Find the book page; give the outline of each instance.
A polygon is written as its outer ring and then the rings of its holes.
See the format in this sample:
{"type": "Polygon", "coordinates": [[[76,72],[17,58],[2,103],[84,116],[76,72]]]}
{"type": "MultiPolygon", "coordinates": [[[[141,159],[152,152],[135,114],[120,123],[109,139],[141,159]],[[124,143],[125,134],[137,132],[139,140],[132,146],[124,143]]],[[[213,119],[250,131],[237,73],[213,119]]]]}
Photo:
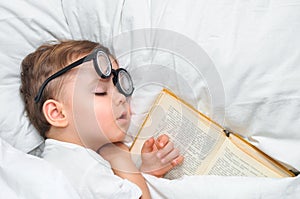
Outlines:
{"type": "Polygon", "coordinates": [[[208,158],[218,149],[218,145],[220,145],[225,138],[224,134],[219,127],[215,125],[205,118],[200,117],[200,115],[189,107],[181,103],[171,96],[167,94],[163,94],[157,104],[152,109],[131,150],[134,153],[140,153],[142,143],[147,139],[152,136],[156,137],[162,134],[167,134],[176,147],[178,148],[185,159],[183,164],[170,171],[165,177],[171,179],[177,178],[183,175],[193,175],[204,162],[208,158]]]}
{"type": "Polygon", "coordinates": [[[256,160],[275,172],[284,177],[288,177],[293,176],[295,175],[292,173],[284,166],[270,157],[268,155],[261,151],[257,148],[249,143],[239,136],[234,134],[231,134],[229,139],[230,139],[233,144],[234,144],[244,152],[256,160]]]}
{"type": "Polygon", "coordinates": [[[210,163],[205,172],[203,170],[199,169],[198,173],[201,174],[213,175],[232,176],[246,176],[269,177],[282,177],[279,174],[272,170],[271,170],[247,154],[242,151],[235,145],[231,142],[228,137],[220,149],[219,153],[211,163],[210,163]]]}
{"type": "MultiPolygon", "coordinates": [[[[192,117],[188,117],[188,113],[183,114],[178,111],[174,106],[170,106],[166,113],[166,117],[159,124],[156,130],[157,132],[161,132],[167,134],[174,143],[175,147],[177,147],[181,152],[185,159],[182,165],[177,167],[168,173],[165,177],[171,179],[178,178],[185,174],[186,175],[191,175],[195,174],[198,169],[212,153],[218,149],[217,145],[223,140],[220,132],[213,128],[198,121],[193,121],[192,117]]],[[[184,112],[189,110],[180,110],[184,112]]]]}

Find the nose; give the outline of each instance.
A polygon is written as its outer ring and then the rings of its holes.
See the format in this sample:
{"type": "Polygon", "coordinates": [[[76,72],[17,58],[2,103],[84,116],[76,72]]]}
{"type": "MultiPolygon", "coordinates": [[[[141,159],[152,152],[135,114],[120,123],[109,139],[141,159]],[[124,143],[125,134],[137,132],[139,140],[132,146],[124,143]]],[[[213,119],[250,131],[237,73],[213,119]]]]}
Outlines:
{"type": "Polygon", "coordinates": [[[114,97],[115,99],[114,100],[117,105],[120,104],[122,104],[126,102],[126,98],[124,94],[123,96],[122,92],[121,94],[118,89],[114,86],[114,97]]]}

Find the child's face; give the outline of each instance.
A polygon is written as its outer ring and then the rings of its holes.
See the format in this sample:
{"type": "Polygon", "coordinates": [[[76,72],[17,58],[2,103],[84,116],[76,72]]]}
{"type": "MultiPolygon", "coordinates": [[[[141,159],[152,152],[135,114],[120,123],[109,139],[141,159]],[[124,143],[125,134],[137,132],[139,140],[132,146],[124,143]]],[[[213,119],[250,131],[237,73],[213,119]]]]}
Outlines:
{"type": "MultiPolygon", "coordinates": [[[[67,76],[64,86],[65,99],[64,102],[66,105],[66,110],[71,117],[69,121],[73,128],[74,132],[78,133],[81,143],[87,147],[96,150],[103,145],[110,142],[114,142],[123,141],[125,134],[129,127],[131,117],[129,104],[126,99],[126,97],[117,90],[112,81],[112,76],[107,79],[101,79],[95,71],[92,61],[84,63],[75,70],[76,72],[71,74],[69,79],[67,76]],[[71,100],[65,100],[67,99],[73,99],[71,100]]],[[[114,70],[118,68],[117,63],[111,59],[114,70]]]]}

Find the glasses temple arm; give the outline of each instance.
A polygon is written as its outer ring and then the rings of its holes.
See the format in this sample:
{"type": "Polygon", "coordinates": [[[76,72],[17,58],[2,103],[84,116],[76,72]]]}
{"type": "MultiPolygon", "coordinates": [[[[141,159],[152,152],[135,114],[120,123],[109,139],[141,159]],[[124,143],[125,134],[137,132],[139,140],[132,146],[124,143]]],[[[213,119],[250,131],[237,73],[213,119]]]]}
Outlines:
{"type": "Polygon", "coordinates": [[[34,99],[35,103],[38,103],[40,100],[43,92],[47,84],[52,80],[60,76],[68,71],[73,68],[83,63],[86,57],[84,57],[80,59],[66,67],[50,76],[51,77],[47,78],[41,86],[37,94],[34,99]]]}

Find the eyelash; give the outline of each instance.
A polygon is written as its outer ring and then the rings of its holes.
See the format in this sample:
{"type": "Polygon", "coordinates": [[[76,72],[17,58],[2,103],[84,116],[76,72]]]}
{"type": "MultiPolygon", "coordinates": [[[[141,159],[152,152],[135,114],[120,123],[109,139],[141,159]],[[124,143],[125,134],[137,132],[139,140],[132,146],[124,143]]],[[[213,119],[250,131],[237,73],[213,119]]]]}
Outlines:
{"type": "Polygon", "coordinates": [[[97,96],[103,96],[107,95],[107,92],[99,92],[94,94],[97,96]]]}

